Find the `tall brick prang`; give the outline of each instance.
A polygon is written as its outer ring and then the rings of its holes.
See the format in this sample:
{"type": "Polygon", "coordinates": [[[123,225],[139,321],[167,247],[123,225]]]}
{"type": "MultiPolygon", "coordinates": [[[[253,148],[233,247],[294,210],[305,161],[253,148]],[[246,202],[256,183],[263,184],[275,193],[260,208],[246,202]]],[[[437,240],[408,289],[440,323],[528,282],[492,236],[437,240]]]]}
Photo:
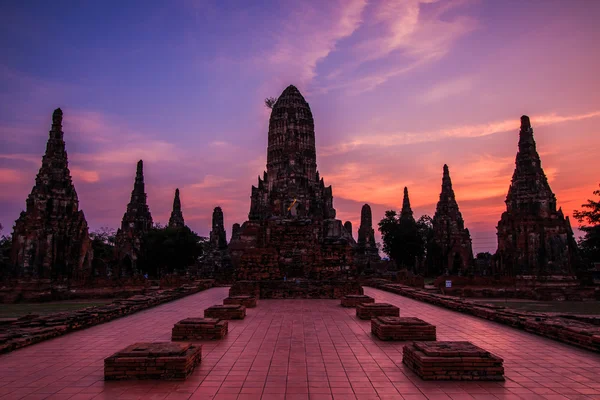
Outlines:
{"type": "Polygon", "coordinates": [[[153,223],[152,217],[147,202],[147,196],[145,191],[145,187],[143,169],[143,161],[139,160],[137,164],[136,175],[130,201],[122,220],[121,227],[117,232],[116,237],[116,245],[117,259],[120,263],[120,267],[118,273],[122,276],[130,276],[138,274],[138,260],[141,254],[142,242],[143,235],[152,229],[153,223]]]}
{"type": "Polygon", "coordinates": [[[180,192],[178,187],[175,192],[172,211],[170,217],[168,227],[184,227],[185,225],[181,207],[180,192]]]}
{"type": "Polygon", "coordinates": [[[541,161],[537,150],[529,117],[523,115],[521,119],[516,165],[506,199],[506,210],[502,215],[497,227],[498,247],[496,258],[498,272],[510,275],[569,275],[573,273],[573,266],[577,247],[568,217],[565,217],[561,209],[557,209],[557,200],[551,189],[541,165],[541,161]]]}
{"type": "Polygon", "coordinates": [[[83,211],[79,209],[78,197],[70,174],[62,127],[63,111],[59,108],[54,111],[45,154],[42,159],[42,165],[36,177],[35,185],[26,201],[26,209],[15,222],[11,255],[12,270],[17,276],[58,280],[65,279],[82,280],[90,276],[93,254],[86,221],[83,211]]]}

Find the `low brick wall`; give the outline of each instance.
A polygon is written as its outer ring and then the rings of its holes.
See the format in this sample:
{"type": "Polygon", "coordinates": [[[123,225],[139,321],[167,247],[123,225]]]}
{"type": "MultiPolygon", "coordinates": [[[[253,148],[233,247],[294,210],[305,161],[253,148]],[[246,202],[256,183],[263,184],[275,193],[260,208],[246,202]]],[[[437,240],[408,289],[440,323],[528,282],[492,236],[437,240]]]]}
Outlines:
{"type": "Polygon", "coordinates": [[[222,339],[228,332],[228,321],[210,318],[187,318],[175,324],[172,330],[172,341],[184,341],[211,340],[222,339]]]}
{"type": "Polygon", "coordinates": [[[372,297],[364,295],[347,295],[341,299],[341,305],[344,307],[355,307],[359,304],[368,303],[374,303],[375,301],[372,297]]]}
{"type": "Polygon", "coordinates": [[[148,379],[171,380],[185,380],[201,361],[201,345],[186,343],[162,342],[136,343],[112,355],[104,360],[104,380],[144,380],[148,379]]]}
{"type": "Polygon", "coordinates": [[[412,317],[378,317],[371,320],[371,332],[377,337],[382,340],[415,341],[436,341],[436,327],[418,318],[412,317]]]}
{"type": "Polygon", "coordinates": [[[201,280],[192,285],[185,285],[174,289],[158,290],[147,295],[138,295],[125,299],[119,299],[105,305],[86,308],[81,310],[51,314],[44,316],[28,316],[21,318],[6,318],[0,320],[0,353],[4,353],[33,344],[77,330],[86,328],[110,321],[143,310],[193,294],[212,287],[213,280],[201,280]]]}
{"type": "Polygon", "coordinates": [[[420,377],[425,380],[457,380],[480,381],[504,381],[504,371],[502,359],[468,342],[414,342],[403,347],[403,363],[420,377]]]}
{"type": "Polygon", "coordinates": [[[310,299],[338,299],[349,294],[363,294],[364,292],[360,283],[352,280],[347,281],[325,280],[321,281],[309,280],[291,280],[287,281],[279,280],[266,280],[262,281],[238,281],[234,283],[230,289],[229,296],[246,295],[254,296],[258,298],[267,299],[303,298],[310,299]]]}
{"type": "Polygon", "coordinates": [[[579,319],[575,316],[558,314],[517,311],[500,306],[477,303],[455,297],[438,294],[397,284],[382,284],[377,288],[383,290],[446,308],[504,324],[546,337],[600,353],[600,327],[592,323],[579,319]]]}
{"type": "Polygon", "coordinates": [[[234,319],[244,319],[246,315],[246,307],[242,305],[214,305],[204,310],[204,317],[207,318],[221,319],[225,320],[234,319]]]}
{"type": "Polygon", "coordinates": [[[370,319],[374,317],[385,316],[389,316],[398,317],[400,312],[399,308],[393,305],[385,303],[365,303],[357,305],[356,310],[356,316],[361,319],[370,319]]]}
{"type": "Polygon", "coordinates": [[[246,307],[247,308],[255,308],[257,305],[257,301],[256,297],[252,296],[248,296],[241,295],[237,296],[231,296],[223,300],[223,304],[226,305],[242,305],[246,307]]]}

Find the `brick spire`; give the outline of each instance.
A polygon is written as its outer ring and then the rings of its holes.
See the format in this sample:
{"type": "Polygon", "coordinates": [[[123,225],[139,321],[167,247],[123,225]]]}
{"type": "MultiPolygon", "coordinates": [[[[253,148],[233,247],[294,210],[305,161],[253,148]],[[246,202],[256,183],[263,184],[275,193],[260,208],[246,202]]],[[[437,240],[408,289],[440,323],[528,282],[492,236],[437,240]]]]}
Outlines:
{"type": "Polygon", "coordinates": [[[414,220],[413,213],[412,209],[411,209],[408,191],[408,187],[405,187],[404,190],[403,200],[403,204],[400,216],[400,219],[410,219],[414,220]]]}
{"type": "Polygon", "coordinates": [[[12,261],[16,274],[43,278],[86,278],[90,272],[92,255],[87,223],[83,211],[79,210],[78,198],[70,174],[62,127],[63,111],[59,108],[53,112],[51,129],[41,167],[36,177],[35,184],[26,202],[26,211],[22,212],[15,224],[13,238],[12,261]]]}
{"type": "Polygon", "coordinates": [[[169,221],[169,227],[181,227],[185,226],[185,224],[181,208],[180,195],[178,187],[175,192],[172,211],[169,221]]]}

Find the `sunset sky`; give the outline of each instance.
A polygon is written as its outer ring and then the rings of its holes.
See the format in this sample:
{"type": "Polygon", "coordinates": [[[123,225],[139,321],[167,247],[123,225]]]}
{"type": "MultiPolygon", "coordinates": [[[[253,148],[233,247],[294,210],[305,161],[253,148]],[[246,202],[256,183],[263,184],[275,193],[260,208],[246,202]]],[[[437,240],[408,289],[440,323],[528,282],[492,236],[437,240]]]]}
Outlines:
{"type": "Polygon", "coordinates": [[[356,238],[362,204],[370,203],[375,222],[388,210],[401,208],[403,186],[408,186],[415,216],[433,213],[440,194],[443,163],[448,164],[460,210],[472,235],[474,252],[496,251],[496,230],[514,167],[520,115],[529,114],[545,172],[566,216],[585,202],[600,183],[600,27],[600,1],[573,0],[433,1],[404,0],[250,1],[23,1],[1,2],[0,11],[0,221],[9,234],[32,187],[44,152],[53,109],[61,107],[70,168],[81,205],[91,229],[119,226],[133,187],[136,162],[143,158],[149,205],[155,222],[168,222],[175,188],[180,188],[185,222],[201,235],[208,235],[213,207],[223,207],[228,238],[233,224],[247,220],[251,187],[265,168],[269,110],[263,104],[265,97],[278,96],[289,83],[297,86],[311,106],[315,121],[318,168],[327,185],[332,185],[338,219],[352,221],[356,238]]]}

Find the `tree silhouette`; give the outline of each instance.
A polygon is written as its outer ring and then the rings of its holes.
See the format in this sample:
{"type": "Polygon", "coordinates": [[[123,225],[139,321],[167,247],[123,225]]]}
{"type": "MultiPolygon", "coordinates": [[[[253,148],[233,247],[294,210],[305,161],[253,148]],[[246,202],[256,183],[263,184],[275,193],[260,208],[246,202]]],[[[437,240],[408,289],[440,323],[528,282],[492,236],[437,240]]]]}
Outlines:
{"type": "MultiPolygon", "coordinates": [[[[574,211],[573,216],[577,219],[580,224],[586,224],[579,227],[585,233],[584,237],[580,239],[579,244],[583,259],[588,265],[593,262],[600,262],[600,202],[588,198],[587,203],[581,205],[583,209],[574,211]]],[[[597,196],[600,196],[600,190],[596,190],[592,193],[597,196]]]]}

